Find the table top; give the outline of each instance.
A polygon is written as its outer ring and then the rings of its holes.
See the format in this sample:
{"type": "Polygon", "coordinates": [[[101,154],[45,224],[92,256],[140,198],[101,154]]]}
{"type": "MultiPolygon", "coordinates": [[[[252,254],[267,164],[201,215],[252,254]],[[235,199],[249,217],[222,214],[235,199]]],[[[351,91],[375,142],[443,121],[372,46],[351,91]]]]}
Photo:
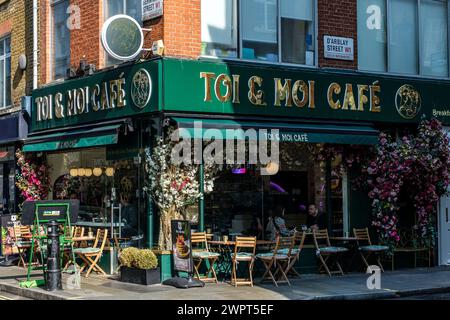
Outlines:
{"type": "Polygon", "coordinates": [[[356,241],[359,239],[355,237],[331,237],[328,239],[332,240],[341,241],[356,241]]]}
{"type": "MultiPolygon", "coordinates": [[[[93,222],[85,221],[81,221],[75,223],[76,226],[95,227],[111,228],[111,222],[93,222]]],[[[124,227],[124,223],[116,223],[118,222],[114,223],[114,227],[120,227],[118,226],[124,227]]]]}
{"type": "Polygon", "coordinates": [[[72,240],[73,241],[79,242],[84,241],[92,241],[96,239],[95,237],[84,236],[82,237],[73,237],[72,240]]]}
{"type": "MultiPolygon", "coordinates": [[[[218,245],[225,245],[230,246],[235,245],[235,241],[208,241],[209,244],[218,245]]],[[[265,240],[257,240],[256,243],[256,245],[268,245],[277,243],[275,241],[265,240]]]]}

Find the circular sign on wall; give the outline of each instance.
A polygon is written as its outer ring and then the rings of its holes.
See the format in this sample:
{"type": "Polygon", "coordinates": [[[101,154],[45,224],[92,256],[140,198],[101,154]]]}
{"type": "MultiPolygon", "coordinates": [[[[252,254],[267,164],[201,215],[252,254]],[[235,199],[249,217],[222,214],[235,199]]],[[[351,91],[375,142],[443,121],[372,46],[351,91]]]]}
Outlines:
{"type": "Polygon", "coordinates": [[[403,118],[408,119],[412,119],[417,116],[420,110],[421,106],[421,98],[419,93],[412,85],[405,84],[398,89],[396,94],[395,101],[396,108],[398,112],[403,118]]]}
{"type": "Polygon", "coordinates": [[[101,35],[101,41],[104,48],[109,55],[118,60],[126,61],[135,59],[142,51],[144,39],[143,33],[141,27],[137,21],[128,15],[120,14],[111,17],[103,24],[101,35]]]}
{"type": "Polygon", "coordinates": [[[142,68],[137,71],[133,77],[131,85],[131,97],[134,104],[141,109],[145,107],[149,101],[151,96],[152,88],[152,83],[151,78],[149,72],[145,69],[142,68]]]}

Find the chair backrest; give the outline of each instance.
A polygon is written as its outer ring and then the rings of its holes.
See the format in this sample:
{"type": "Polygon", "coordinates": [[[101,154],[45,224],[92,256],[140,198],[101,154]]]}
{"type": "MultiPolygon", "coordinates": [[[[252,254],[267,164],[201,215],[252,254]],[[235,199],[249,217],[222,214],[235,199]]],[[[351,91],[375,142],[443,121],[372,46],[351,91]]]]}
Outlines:
{"type": "Polygon", "coordinates": [[[296,245],[297,252],[297,256],[302,251],[304,244],[306,236],[306,233],[302,231],[297,231],[294,235],[294,242],[297,246],[296,245]]]}
{"type": "Polygon", "coordinates": [[[85,231],[84,227],[77,226],[76,228],[75,226],[75,230],[73,236],[79,238],[79,237],[83,237],[84,235],[84,231],[85,231]]]}
{"type": "Polygon", "coordinates": [[[313,232],[314,243],[317,249],[318,248],[326,246],[331,246],[328,234],[328,230],[326,229],[322,229],[318,230],[314,229],[313,232]],[[325,245],[322,243],[325,242],[325,245]]]}
{"type": "Polygon", "coordinates": [[[13,227],[14,233],[14,237],[17,239],[19,239],[25,236],[31,236],[31,230],[29,226],[16,225],[13,227]]]}
{"type": "Polygon", "coordinates": [[[357,241],[358,246],[360,246],[362,241],[368,244],[369,245],[371,245],[371,242],[368,228],[367,227],[365,228],[359,228],[361,229],[353,228],[354,237],[358,240],[357,241]]]}
{"type": "Polygon", "coordinates": [[[101,249],[102,252],[104,248],[107,241],[108,231],[108,229],[97,229],[96,239],[95,239],[93,247],[101,249]]]}
{"type": "Polygon", "coordinates": [[[287,255],[290,256],[295,245],[295,240],[296,240],[295,236],[291,236],[289,237],[278,237],[278,249],[276,250],[285,250],[287,255]]]}
{"type": "Polygon", "coordinates": [[[207,236],[206,232],[194,232],[192,233],[191,234],[191,241],[193,249],[194,250],[204,250],[209,251],[208,243],[207,240],[207,236]],[[195,244],[195,249],[194,247],[195,244]]]}
{"type": "Polygon", "coordinates": [[[250,251],[254,256],[256,252],[256,237],[245,237],[237,236],[235,242],[235,255],[239,252],[246,251],[250,251]]]}

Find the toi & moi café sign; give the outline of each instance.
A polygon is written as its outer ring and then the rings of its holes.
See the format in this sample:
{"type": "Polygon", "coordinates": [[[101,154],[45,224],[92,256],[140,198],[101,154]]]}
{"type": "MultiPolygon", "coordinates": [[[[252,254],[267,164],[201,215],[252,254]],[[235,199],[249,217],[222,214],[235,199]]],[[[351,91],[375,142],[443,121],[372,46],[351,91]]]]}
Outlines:
{"type": "Polygon", "coordinates": [[[423,115],[437,118],[445,124],[450,124],[450,103],[444,94],[450,90],[450,81],[426,80],[376,75],[365,75],[357,73],[324,71],[315,69],[291,68],[239,62],[221,63],[172,59],[164,59],[164,111],[171,111],[224,114],[301,118],[399,123],[417,123],[423,115]]]}
{"type": "Polygon", "coordinates": [[[43,87],[33,92],[32,125],[32,131],[64,127],[92,122],[104,121],[137,115],[153,111],[158,108],[158,90],[154,90],[158,85],[158,61],[150,61],[148,62],[125,66],[109,71],[100,72],[91,76],[64,81],[63,83],[43,87]]]}

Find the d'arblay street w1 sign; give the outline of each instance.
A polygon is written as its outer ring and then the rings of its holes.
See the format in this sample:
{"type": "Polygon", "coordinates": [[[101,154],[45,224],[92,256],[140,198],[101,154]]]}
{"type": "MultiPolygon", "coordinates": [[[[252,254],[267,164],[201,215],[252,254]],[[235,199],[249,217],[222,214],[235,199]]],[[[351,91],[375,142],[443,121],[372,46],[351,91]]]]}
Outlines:
{"type": "Polygon", "coordinates": [[[163,0],[142,0],[142,20],[144,21],[159,17],[163,15],[163,0]]]}
{"type": "Polygon", "coordinates": [[[324,35],[324,57],[329,59],[350,60],[354,60],[354,43],[352,38],[346,38],[340,37],[330,36],[324,35]]]}

